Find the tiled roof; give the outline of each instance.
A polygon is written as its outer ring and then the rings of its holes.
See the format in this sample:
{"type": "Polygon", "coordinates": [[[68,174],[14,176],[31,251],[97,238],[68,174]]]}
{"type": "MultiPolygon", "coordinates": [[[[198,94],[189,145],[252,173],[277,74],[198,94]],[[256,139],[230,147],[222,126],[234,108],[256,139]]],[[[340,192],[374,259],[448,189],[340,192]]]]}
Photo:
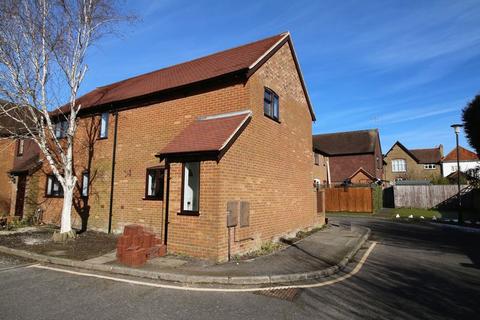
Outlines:
{"type": "Polygon", "coordinates": [[[15,106],[10,102],[0,99],[0,105],[5,108],[8,112],[8,114],[3,112],[2,108],[0,108],[0,137],[8,137],[16,134],[20,134],[25,131],[25,127],[20,123],[13,119],[12,116],[25,121],[33,125],[29,111],[24,107],[13,108],[12,110],[8,110],[9,108],[15,106]]]}
{"type": "MultiPolygon", "coordinates": [[[[230,49],[216,53],[190,61],[165,68],[117,82],[106,86],[99,87],[77,99],[77,103],[82,105],[83,110],[96,106],[123,101],[189,85],[226,75],[244,71],[246,73],[255,69],[258,65],[263,63],[269,52],[278,48],[287,41],[291,41],[289,33],[283,33],[268,38],[230,49]]],[[[315,118],[312,107],[305,86],[304,88],[313,121],[315,118]]],[[[68,112],[70,106],[63,106],[60,111],[68,112]]],[[[58,110],[52,112],[52,116],[58,114],[58,110]]],[[[300,77],[303,85],[303,80],[299,68],[300,77]]]]}
{"type": "Polygon", "coordinates": [[[427,149],[409,149],[409,151],[413,154],[420,164],[429,164],[440,163],[442,156],[440,148],[429,148],[427,149]]]}
{"type": "MultiPolygon", "coordinates": [[[[480,161],[479,156],[475,153],[471,151],[460,146],[459,147],[459,160],[462,161],[480,161]]],[[[456,148],[454,148],[444,157],[443,161],[446,162],[454,162],[458,159],[457,158],[456,148]]]]}
{"type": "Polygon", "coordinates": [[[378,129],[371,129],[369,130],[353,131],[314,135],[313,138],[313,146],[315,150],[330,156],[337,155],[353,154],[374,153],[375,151],[375,146],[378,135],[378,129]]]}
{"type": "Polygon", "coordinates": [[[170,141],[164,149],[160,151],[159,156],[162,158],[172,155],[193,154],[207,152],[220,152],[240,134],[247,124],[252,114],[250,110],[239,112],[203,117],[196,120],[184,129],[183,131],[170,141]]]}

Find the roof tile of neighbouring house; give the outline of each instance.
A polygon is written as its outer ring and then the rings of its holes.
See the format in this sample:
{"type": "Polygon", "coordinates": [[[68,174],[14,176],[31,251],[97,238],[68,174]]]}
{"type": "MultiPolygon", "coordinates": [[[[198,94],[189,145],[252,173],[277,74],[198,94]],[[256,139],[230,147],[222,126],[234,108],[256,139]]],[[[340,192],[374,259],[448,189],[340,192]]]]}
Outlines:
{"type": "Polygon", "coordinates": [[[188,154],[204,152],[217,152],[221,151],[227,146],[230,141],[240,134],[247,124],[252,114],[250,110],[245,111],[204,117],[198,119],[186,127],[183,131],[170,141],[164,149],[160,151],[159,156],[162,157],[173,154],[188,154]]]}
{"type": "MultiPolygon", "coordinates": [[[[19,106],[5,100],[0,99],[0,137],[11,137],[25,132],[25,127],[19,122],[15,120],[15,118],[19,119],[33,126],[34,123],[30,115],[30,111],[25,107],[19,106]]],[[[34,112],[38,112],[36,109],[34,112]]]]}
{"type": "MultiPolygon", "coordinates": [[[[283,33],[268,38],[212,54],[207,56],[161,69],[121,81],[105,86],[99,87],[77,99],[77,104],[81,104],[83,110],[96,106],[122,101],[185,86],[194,84],[206,80],[242,71],[246,72],[261,61],[272,49],[277,48],[286,41],[290,41],[290,37],[289,33],[283,33]]],[[[305,86],[301,76],[302,84],[304,87],[308,105],[313,120],[315,120],[314,112],[307,94],[305,86]]],[[[68,112],[70,106],[64,106],[60,108],[61,112],[68,112]]],[[[52,115],[57,115],[59,111],[52,111],[52,115]]]]}
{"type": "Polygon", "coordinates": [[[442,157],[441,150],[440,148],[430,148],[426,149],[409,149],[409,150],[416,158],[420,164],[429,164],[440,163],[442,157]]]}
{"type": "MultiPolygon", "coordinates": [[[[459,147],[459,160],[462,161],[480,161],[479,157],[480,156],[475,153],[471,151],[460,146],[459,147]]],[[[455,162],[457,159],[456,148],[454,148],[444,157],[443,161],[446,162],[455,162]]]]}
{"type": "Polygon", "coordinates": [[[314,149],[320,152],[331,156],[338,155],[354,154],[375,153],[375,146],[378,135],[378,129],[370,129],[366,130],[334,133],[314,135],[313,138],[313,145],[314,149]]]}

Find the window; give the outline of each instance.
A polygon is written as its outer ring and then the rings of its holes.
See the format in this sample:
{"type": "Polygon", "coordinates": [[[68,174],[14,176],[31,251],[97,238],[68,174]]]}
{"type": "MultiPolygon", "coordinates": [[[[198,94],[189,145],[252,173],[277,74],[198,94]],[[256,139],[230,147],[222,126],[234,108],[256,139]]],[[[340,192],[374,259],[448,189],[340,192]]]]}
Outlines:
{"type": "Polygon", "coordinates": [[[24,152],[24,139],[21,139],[17,140],[17,156],[22,156],[24,152]]]}
{"type": "Polygon", "coordinates": [[[317,167],[320,163],[320,155],[317,153],[315,153],[314,156],[315,165],[317,165],[317,167]]]}
{"type": "Polygon", "coordinates": [[[145,199],[156,200],[163,200],[164,186],[164,168],[147,168],[146,183],[145,199]]]}
{"type": "Polygon", "coordinates": [[[424,170],[425,169],[429,170],[436,169],[436,165],[434,164],[425,164],[424,166],[424,170]]]}
{"type": "Polygon", "coordinates": [[[402,159],[394,159],[396,160],[392,160],[392,172],[406,172],[406,160],[402,159]]]}
{"type": "Polygon", "coordinates": [[[50,197],[62,197],[63,195],[63,188],[57,178],[53,175],[49,175],[48,177],[47,175],[47,180],[46,195],[50,197]]]}
{"type": "Polygon", "coordinates": [[[451,166],[451,171],[457,171],[458,170],[458,166],[456,164],[451,166]]]}
{"type": "Polygon", "coordinates": [[[101,114],[100,124],[99,137],[102,139],[104,139],[108,137],[108,127],[109,113],[107,112],[105,112],[101,114]]]}
{"type": "Polygon", "coordinates": [[[82,186],[81,193],[82,197],[88,197],[89,191],[89,173],[88,171],[84,171],[82,174],[82,186]]]}
{"type": "Polygon", "coordinates": [[[66,120],[64,120],[57,122],[55,125],[55,137],[58,138],[63,138],[66,136],[67,128],[68,124],[66,120]]]}
{"type": "Polygon", "coordinates": [[[183,164],[182,189],[182,201],[181,205],[183,214],[199,214],[199,206],[200,184],[200,162],[189,162],[183,164]]]}
{"type": "Polygon", "coordinates": [[[279,121],[279,98],[277,94],[276,94],[271,90],[267,88],[265,88],[264,97],[264,114],[268,117],[273,119],[277,121],[279,121]]]}

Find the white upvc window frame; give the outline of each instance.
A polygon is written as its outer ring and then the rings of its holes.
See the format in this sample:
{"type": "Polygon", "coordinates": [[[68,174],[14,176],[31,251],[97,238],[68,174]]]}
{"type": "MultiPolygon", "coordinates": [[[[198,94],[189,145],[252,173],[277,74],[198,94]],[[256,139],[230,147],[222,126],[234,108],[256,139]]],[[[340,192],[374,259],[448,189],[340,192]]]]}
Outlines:
{"type": "Polygon", "coordinates": [[[407,170],[407,164],[405,159],[393,159],[392,162],[392,172],[396,173],[399,172],[406,172],[407,170]]]}

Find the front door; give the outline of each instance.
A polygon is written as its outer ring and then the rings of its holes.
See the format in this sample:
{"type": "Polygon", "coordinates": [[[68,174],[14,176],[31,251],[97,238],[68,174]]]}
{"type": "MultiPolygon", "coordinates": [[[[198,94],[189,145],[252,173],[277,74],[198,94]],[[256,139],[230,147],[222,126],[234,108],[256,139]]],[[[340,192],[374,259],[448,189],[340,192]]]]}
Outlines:
{"type": "Polygon", "coordinates": [[[18,176],[17,187],[16,199],[15,206],[15,216],[18,216],[21,220],[23,217],[23,213],[25,196],[26,184],[27,175],[23,174],[25,175],[20,175],[18,176]]]}

